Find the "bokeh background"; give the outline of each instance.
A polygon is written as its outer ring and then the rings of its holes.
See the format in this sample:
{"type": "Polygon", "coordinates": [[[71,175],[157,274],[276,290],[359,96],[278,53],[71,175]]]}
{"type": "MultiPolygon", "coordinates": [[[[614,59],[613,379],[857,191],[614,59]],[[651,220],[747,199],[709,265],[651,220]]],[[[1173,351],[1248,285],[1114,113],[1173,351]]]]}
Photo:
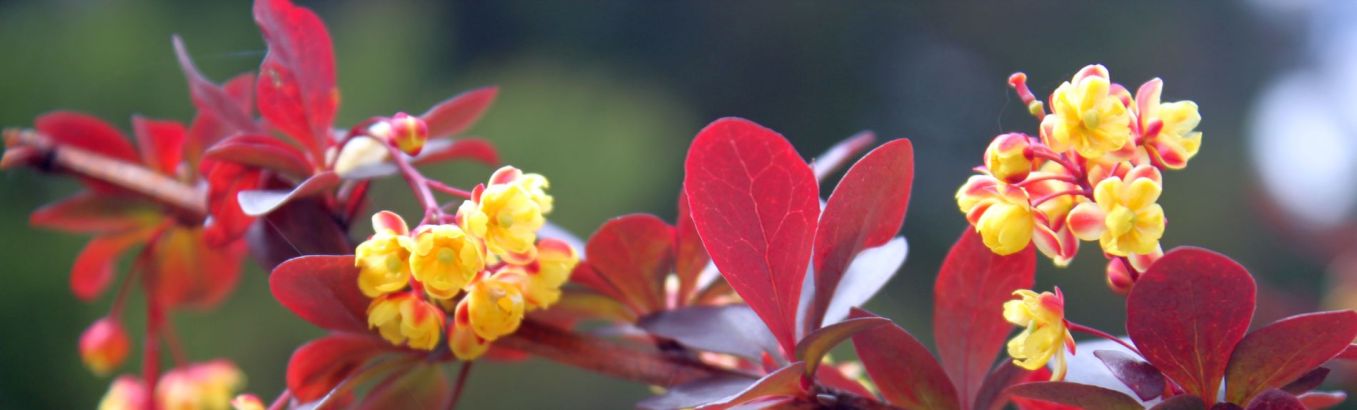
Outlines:
{"type": "MultiPolygon", "coordinates": [[[[882,139],[912,138],[917,152],[916,186],[904,231],[912,246],[906,266],[868,307],[893,318],[924,340],[929,340],[933,277],[944,253],[965,224],[952,198],[992,136],[1008,131],[1035,132],[1035,122],[1004,84],[1009,73],[1026,70],[1038,95],[1044,95],[1087,63],[1107,64],[1115,80],[1133,88],[1156,75],[1166,81],[1166,100],[1193,99],[1201,105],[1204,148],[1185,171],[1168,173],[1163,203],[1171,220],[1164,245],[1201,245],[1226,253],[1250,268],[1264,288],[1257,324],[1327,303],[1345,304],[1343,273],[1355,276],[1353,207],[1357,178],[1357,31],[1357,8],[1344,1],[1255,0],[1235,2],[896,2],[878,1],[534,2],[301,1],[326,19],[335,42],[342,101],[340,125],[401,110],[415,112],[468,88],[497,83],[501,98],[473,132],[495,142],[508,162],[549,176],[558,205],[554,220],[584,237],[608,217],[641,211],[672,218],[687,143],[702,126],[723,115],[748,117],[785,134],[807,158],[860,129],[875,130],[882,139]]],[[[168,38],[182,34],[199,65],[214,80],[256,68],[264,50],[246,2],[188,2],[161,0],[0,2],[0,126],[29,126],[36,115],[59,108],[87,111],[127,128],[131,114],[188,120],[192,111],[168,38]]],[[[107,310],[108,299],[82,304],[68,292],[67,271],[86,238],[30,229],[26,213],[78,189],[75,183],[23,169],[0,174],[0,409],[90,408],[110,382],[84,371],[75,349],[79,332],[107,310]]],[[[231,358],[249,375],[249,390],[269,400],[281,389],[286,359],[297,345],[322,333],[284,310],[268,293],[265,272],[251,265],[231,298],[216,311],[180,313],[173,318],[192,359],[231,358]]],[[[649,393],[647,388],[539,361],[477,366],[464,397],[464,408],[626,408],[649,393]]],[[[1089,246],[1073,266],[1059,270],[1042,261],[1039,286],[1061,285],[1073,320],[1114,330],[1122,327],[1122,300],[1104,288],[1101,258],[1089,246]]],[[[399,180],[382,182],[374,197],[378,206],[413,214],[414,204],[399,180]]],[[[436,168],[434,174],[460,183],[483,179],[490,171],[472,164],[436,168]]],[[[129,314],[132,330],[142,324],[129,314]]]]}

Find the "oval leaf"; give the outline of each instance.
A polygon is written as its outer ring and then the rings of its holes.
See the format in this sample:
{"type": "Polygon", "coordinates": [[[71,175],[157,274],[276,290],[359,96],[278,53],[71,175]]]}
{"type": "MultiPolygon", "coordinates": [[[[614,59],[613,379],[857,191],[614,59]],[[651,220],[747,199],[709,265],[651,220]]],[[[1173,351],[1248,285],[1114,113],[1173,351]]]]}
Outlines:
{"type": "Polygon", "coordinates": [[[257,0],[254,5],[253,14],[267,45],[267,53],[260,67],[257,83],[257,105],[261,115],[273,126],[295,139],[315,153],[321,153],[330,143],[330,131],[339,103],[339,91],[336,86],[335,64],[330,36],[322,20],[309,9],[295,5],[289,0],[257,0]]]}
{"type": "Polygon", "coordinates": [[[1184,247],[1169,252],[1152,266],[1135,284],[1127,298],[1127,329],[1130,337],[1146,359],[1189,393],[1214,402],[1231,353],[1248,328],[1254,311],[1255,287],[1252,277],[1244,268],[1225,256],[1204,249],[1184,247]]]}
{"type": "Polygon", "coordinates": [[[1357,312],[1347,310],[1298,315],[1283,319],[1249,334],[1235,347],[1226,371],[1226,399],[1233,403],[1244,405],[1256,395],[1268,389],[1280,387],[1297,379],[1341,353],[1357,335],[1357,312]]]}
{"type": "Polygon", "coordinates": [[[770,353],[777,349],[777,342],[767,330],[765,326],[761,326],[758,316],[746,305],[728,305],[724,306],[696,306],[660,312],[641,319],[637,326],[655,335],[672,339],[683,345],[697,350],[730,354],[742,357],[758,363],[762,363],[765,352],[770,353]]]}
{"type": "Polygon", "coordinates": [[[771,373],[756,381],[743,390],[726,398],[697,407],[701,410],[719,410],[728,409],[746,403],[780,397],[792,397],[804,393],[801,385],[803,364],[798,362],[790,364],[771,373]]]}
{"type": "Polygon", "coordinates": [[[1011,299],[1013,290],[1030,288],[1034,285],[1035,253],[1032,248],[1007,256],[995,255],[972,229],[966,229],[952,248],[939,271],[935,287],[934,334],[941,364],[956,387],[963,408],[970,408],[1007,337],[1014,327],[1003,319],[1002,304],[1011,299]]]}
{"type": "Polygon", "coordinates": [[[814,158],[811,164],[812,171],[818,181],[822,181],[830,174],[841,167],[860,152],[870,146],[875,141],[875,134],[871,131],[863,130],[837,143],[824,152],[814,158]]]}
{"type": "MultiPolygon", "coordinates": [[[[960,409],[956,390],[936,360],[924,346],[904,329],[892,324],[867,330],[852,337],[854,346],[863,365],[883,397],[893,405],[905,408],[940,409],[960,409]]],[[[859,318],[875,317],[875,315],[859,309],[854,309],[850,317],[859,318]]]]}
{"type": "Polygon", "coordinates": [[[419,165],[459,159],[471,159],[489,166],[497,166],[501,162],[496,149],[489,141],[477,138],[463,138],[461,139],[442,139],[430,140],[420,154],[413,159],[412,163],[419,165]]]}
{"type": "Polygon", "coordinates": [[[1096,386],[1064,382],[1036,382],[1016,385],[1008,389],[1009,394],[1019,397],[1074,406],[1085,409],[1116,410],[1142,410],[1143,408],[1135,399],[1116,391],[1096,386]]]}
{"type": "Polygon", "coordinates": [[[74,233],[92,233],[97,234],[119,232],[151,225],[160,220],[162,215],[157,207],[145,201],[133,197],[116,195],[102,195],[86,191],[44,206],[30,214],[29,222],[32,226],[74,233]]]}
{"type": "Polygon", "coordinates": [[[310,342],[298,348],[289,359],[286,377],[287,387],[299,402],[305,403],[319,399],[329,392],[371,358],[384,351],[392,349],[391,345],[379,338],[365,335],[343,334],[333,334],[310,342]]]}
{"type": "Polygon", "coordinates": [[[366,313],[369,302],[358,288],[358,269],[354,264],[354,257],[350,255],[310,255],[292,259],[280,264],[272,271],[269,281],[273,295],[280,303],[303,319],[319,327],[327,329],[363,333],[368,332],[366,313]]]}
{"type": "Polygon", "coordinates": [[[1141,401],[1148,401],[1162,395],[1165,389],[1165,381],[1162,374],[1157,368],[1133,355],[1125,352],[1113,350],[1099,350],[1092,353],[1103,362],[1114,376],[1134,392],[1141,401]]]}
{"type": "Polygon", "coordinates": [[[171,38],[179,64],[187,80],[191,98],[194,105],[200,112],[204,112],[221,122],[223,126],[240,131],[257,131],[257,126],[250,114],[250,104],[241,104],[238,98],[234,97],[223,87],[216,85],[203,76],[192,61],[182,39],[176,35],[171,38]]]}
{"type": "Polygon", "coordinates": [[[886,143],[870,152],[849,169],[831,195],[819,221],[814,244],[815,285],[813,303],[807,313],[806,329],[813,330],[820,326],[841,279],[856,255],[863,250],[884,244],[899,232],[907,211],[913,178],[913,149],[909,140],[901,139],[886,143]]]}
{"type": "Polygon", "coordinates": [[[293,200],[321,193],[337,185],[342,180],[335,172],[327,171],[310,177],[289,191],[275,190],[245,190],[237,193],[237,199],[242,210],[246,215],[256,217],[265,215],[293,200]]]}
{"type": "Polygon", "coordinates": [[[494,101],[498,93],[498,86],[489,86],[465,92],[437,104],[420,117],[427,124],[429,137],[455,136],[470,128],[484,113],[494,101]]]}
{"type": "Polygon", "coordinates": [[[795,347],[797,313],[803,279],[808,268],[814,228],[819,214],[818,186],[810,169],[786,140],[775,132],[744,119],[727,118],[711,123],[699,133],[690,147],[685,164],[685,189],[694,223],[701,240],[717,267],[732,287],[759,315],[778,339],[787,354],[795,347]]]}
{"type": "Polygon", "coordinates": [[[129,248],[149,240],[154,233],[155,229],[142,229],[135,231],[97,237],[88,242],[76,258],[70,274],[70,284],[72,291],[77,298],[83,301],[90,301],[97,297],[108,287],[114,276],[114,272],[119,256],[129,248]]]}
{"type": "Polygon", "coordinates": [[[616,289],[626,302],[641,314],[663,309],[665,305],[664,282],[667,275],[672,271],[674,258],[674,229],[655,216],[644,214],[633,214],[612,219],[605,223],[589,238],[586,247],[590,265],[604,282],[616,289]]]}
{"type": "Polygon", "coordinates": [[[805,363],[805,374],[812,377],[824,356],[834,347],[856,334],[891,322],[885,318],[865,316],[840,322],[817,330],[805,336],[797,345],[794,358],[805,363]]]}
{"type": "Polygon", "coordinates": [[[263,135],[238,135],[218,142],[205,152],[205,157],[210,159],[226,161],[248,166],[269,169],[295,177],[304,177],[312,174],[312,169],[304,154],[295,147],[271,136],[263,135]]]}
{"type": "Polygon", "coordinates": [[[897,273],[904,262],[908,253],[908,245],[903,237],[896,237],[882,246],[865,249],[856,256],[845,272],[825,313],[823,323],[830,324],[837,322],[848,316],[851,308],[865,305],[897,273]]]}
{"type": "Polygon", "coordinates": [[[1245,409],[1248,410],[1306,410],[1305,405],[1295,396],[1280,390],[1275,389],[1271,389],[1263,392],[1249,402],[1245,409]]]}

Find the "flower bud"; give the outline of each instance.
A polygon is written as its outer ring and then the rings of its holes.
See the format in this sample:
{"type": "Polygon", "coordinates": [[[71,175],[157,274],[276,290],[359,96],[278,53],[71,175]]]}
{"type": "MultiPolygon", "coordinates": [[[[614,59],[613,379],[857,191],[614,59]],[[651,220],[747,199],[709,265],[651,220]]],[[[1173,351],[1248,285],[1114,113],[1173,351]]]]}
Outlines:
{"type": "Polygon", "coordinates": [[[82,333],[79,345],[81,357],[87,367],[97,375],[105,375],[115,368],[122,364],[128,355],[130,342],[125,331],[119,322],[111,317],[105,317],[95,322],[82,333]]]}
{"type": "Polygon", "coordinates": [[[984,162],[986,167],[995,178],[1011,184],[1021,182],[1027,178],[1033,167],[1033,162],[1026,152],[1031,140],[1026,135],[1019,133],[1008,133],[996,137],[987,148],[984,155],[984,162]]]}
{"type": "Polygon", "coordinates": [[[1134,280],[1127,268],[1126,263],[1118,258],[1109,260],[1106,269],[1106,281],[1109,288],[1114,292],[1122,295],[1126,295],[1134,284],[1134,280]]]}
{"type": "Polygon", "coordinates": [[[369,134],[385,140],[407,154],[412,156],[420,153],[429,136],[427,124],[420,118],[402,112],[373,124],[369,129],[369,134]]]}

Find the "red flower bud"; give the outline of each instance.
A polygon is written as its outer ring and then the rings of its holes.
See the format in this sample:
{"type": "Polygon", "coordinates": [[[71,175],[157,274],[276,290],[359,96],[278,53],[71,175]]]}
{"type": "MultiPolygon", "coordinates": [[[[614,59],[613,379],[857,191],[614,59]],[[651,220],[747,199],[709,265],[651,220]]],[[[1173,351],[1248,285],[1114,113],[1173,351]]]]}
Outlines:
{"type": "Polygon", "coordinates": [[[1109,261],[1106,269],[1107,283],[1110,289],[1115,292],[1122,295],[1126,295],[1134,285],[1135,281],[1128,270],[1126,262],[1118,258],[1114,258],[1109,261]]]}
{"type": "Polygon", "coordinates": [[[402,112],[371,125],[369,130],[370,134],[388,142],[407,154],[412,156],[420,153],[429,135],[427,124],[420,118],[402,112]]]}
{"type": "Polygon", "coordinates": [[[128,355],[130,342],[125,331],[119,322],[111,317],[105,317],[95,322],[82,333],[79,345],[81,357],[87,367],[94,373],[98,375],[105,375],[115,368],[122,364],[128,355]]]}

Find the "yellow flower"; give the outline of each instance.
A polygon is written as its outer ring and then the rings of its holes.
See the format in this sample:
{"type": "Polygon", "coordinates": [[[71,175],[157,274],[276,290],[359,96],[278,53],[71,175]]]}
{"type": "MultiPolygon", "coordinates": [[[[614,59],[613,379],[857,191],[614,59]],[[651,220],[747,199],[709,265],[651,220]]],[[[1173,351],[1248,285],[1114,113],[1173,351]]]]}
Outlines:
{"type": "Polygon", "coordinates": [[[449,348],[459,360],[468,361],[478,358],[488,350],[490,341],[477,335],[471,325],[467,299],[463,299],[456,307],[452,326],[449,332],[448,339],[449,348]]]}
{"type": "Polygon", "coordinates": [[[1195,130],[1201,119],[1197,104],[1192,101],[1183,101],[1160,103],[1163,81],[1157,78],[1146,83],[1137,91],[1136,102],[1138,106],[1139,126],[1144,138],[1143,145],[1156,162],[1167,168],[1174,169],[1183,169],[1192,157],[1196,155],[1200,148],[1202,133],[1195,130]]]}
{"type": "Polygon", "coordinates": [[[1166,220],[1161,206],[1156,202],[1162,191],[1162,176],[1154,166],[1142,165],[1130,170],[1124,177],[1110,176],[1099,182],[1094,189],[1094,202],[1084,202],[1075,207],[1070,213],[1067,221],[1075,236],[1083,240],[1099,239],[1104,252],[1117,256],[1130,256],[1134,254],[1153,254],[1159,247],[1159,240],[1164,232],[1166,220]]]}
{"type": "Polygon", "coordinates": [[[1121,86],[1111,83],[1108,71],[1102,65],[1089,65],[1075,75],[1071,81],[1061,84],[1053,93],[1051,99],[1052,114],[1045,117],[1041,125],[1043,139],[1054,150],[1062,152],[1072,149],[1086,159],[1098,159],[1107,153],[1121,149],[1131,142],[1131,113],[1127,106],[1130,95],[1121,86]]]}
{"type": "Polygon", "coordinates": [[[381,336],[389,342],[398,346],[405,344],[414,349],[431,350],[436,346],[443,330],[444,317],[442,311],[435,306],[418,298],[414,293],[390,294],[374,300],[367,310],[369,328],[377,328],[381,336]]]}
{"type": "Polygon", "coordinates": [[[195,364],[168,372],[158,382],[155,393],[159,408],[167,410],[230,410],[234,392],[244,384],[244,375],[237,367],[224,359],[210,362],[195,364]]]}
{"type": "Polygon", "coordinates": [[[548,184],[546,178],[536,174],[524,174],[515,168],[507,166],[493,173],[489,186],[476,189],[471,200],[466,201],[459,207],[458,216],[461,226],[467,233],[484,240],[487,247],[493,254],[510,261],[525,263],[534,259],[534,244],[538,231],[545,223],[544,215],[552,209],[552,198],[544,192],[548,184]]]}
{"type": "Polygon", "coordinates": [[[557,302],[561,295],[561,288],[568,280],[573,270],[579,261],[579,256],[573,248],[561,241],[549,238],[540,240],[537,246],[537,259],[528,265],[507,265],[493,276],[499,279],[517,285],[523,293],[527,310],[544,309],[557,302]]]}
{"type": "Polygon", "coordinates": [[[1029,136],[1019,133],[1010,133],[997,136],[987,148],[984,155],[984,164],[992,176],[1007,183],[1017,183],[1023,181],[1032,171],[1034,165],[1032,160],[1026,152],[1030,144],[1029,136]]]}
{"type": "Polygon", "coordinates": [[[959,190],[956,196],[960,209],[981,236],[985,245],[998,255],[1009,255],[1025,249],[1031,241],[1036,222],[1027,194],[1022,188],[1007,185],[987,175],[977,175],[971,177],[959,190]]]}
{"type": "Polygon", "coordinates": [[[415,244],[410,261],[411,270],[415,279],[421,282],[426,292],[433,297],[441,299],[451,299],[485,267],[484,253],[478,241],[466,235],[460,227],[453,225],[436,225],[419,229],[415,237],[415,244]]]}
{"type": "Polygon", "coordinates": [[[397,215],[388,211],[380,211],[372,217],[375,234],[356,248],[355,265],[360,268],[358,288],[368,297],[374,298],[403,289],[408,284],[410,276],[409,259],[415,243],[408,235],[408,229],[404,221],[397,215]]]}
{"type": "Polygon", "coordinates": [[[466,297],[470,325],[477,335],[488,340],[493,340],[516,331],[521,322],[525,312],[525,301],[521,290],[518,286],[491,276],[472,285],[466,297]]]}
{"type": "Polygon", "coordinates": [[[99,410],[143,410],[146,406],[145,402],[146,398],[145,394],[146,390],[139,378],[132,376],[119,376],[111,385],[108,391],[99,402],[98,407],[99,410]]]}
{"type": "Polygon", "coordinates": [[[1037,293],[1026,289],[1015,290],[1013,294],[1019,299],[1004,302],[1003,313],[1006,320],[1025,329],[1008,342],[1007,348],[1008,353],[1013,359],[1013,364],[1028,370],[1035,370],[1045,366],[1054,356],[1055,364],[1051,381],[1062,380],[1066,372],[1066,364],[1064,355],[1061,351],[1063,345],[1073,352],[1075,348],[1073,340],[1064,320],[1063,296],[1057,287],[1054,294],[1050,292],[1037,293]]]}

